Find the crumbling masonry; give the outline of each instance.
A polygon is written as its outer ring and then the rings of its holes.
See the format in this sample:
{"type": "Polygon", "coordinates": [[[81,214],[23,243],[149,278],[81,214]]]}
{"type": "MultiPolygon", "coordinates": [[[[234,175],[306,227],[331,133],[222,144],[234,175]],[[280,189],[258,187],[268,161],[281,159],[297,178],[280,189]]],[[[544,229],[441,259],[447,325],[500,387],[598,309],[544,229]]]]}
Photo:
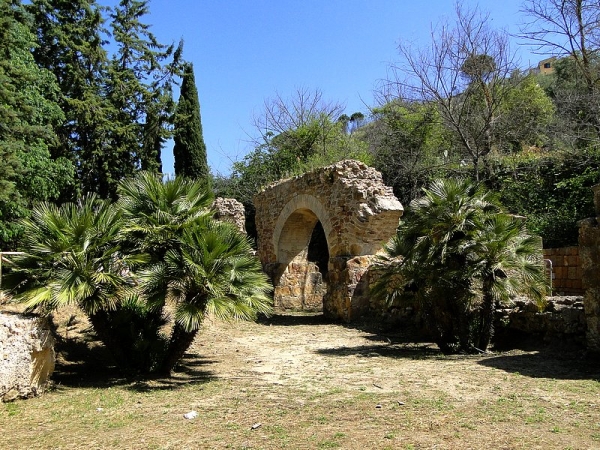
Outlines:
{"type": "Polygon", "coordinates": [[[365,314],[369,308],[368,287],[363,279],[375,255],[394,234],[404,209],[393,194],[392,189],[384,185],[380,172],[357,161],[347,160],[330,166],[270,185],[255,197],[258,255],[266,272],[271,278],[275,287],[274,300],[276,307],[304,310],[322,310],[327,317],[350,321],[365,314]]]}

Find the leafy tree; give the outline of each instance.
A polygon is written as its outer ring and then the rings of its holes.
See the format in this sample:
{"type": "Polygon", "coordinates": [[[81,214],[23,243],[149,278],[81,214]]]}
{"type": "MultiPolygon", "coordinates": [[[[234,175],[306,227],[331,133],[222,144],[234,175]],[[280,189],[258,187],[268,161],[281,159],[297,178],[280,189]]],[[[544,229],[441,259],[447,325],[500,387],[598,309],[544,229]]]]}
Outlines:
{"type": "Polygon", "coordinates": [[[374,119],[365,129],[366,139],[374,156],[373,165],[382,173],[385,183],[393,187],[395,194],[403,204],[408,204],[421,193],[421,189],[445,167],[461,156],[454,154],[451,137],[442,124],[438,108],[433,104],[423,104],[416,102],[403,102],[399,100],[392,100],[372,110],[374,119]]]}
{"type": "Polygon", "coordinates": [[[540,301],[544,293],[545,277],[539,244],[525,229],[518,219],[504,212],[489,194],[468,180],[440,179],[433,182],[422,197],[413,201],[395,236],[386,247],[387,256],[383,258],[388,265],[376,288],[376,294],[393,301],[412,301],[418,306],[432,337],[444,353],[485,351],[491,338],[494,306],[497,302],[504,302],[517,292],[528,292],[540,301]]]}
{"type": "MultiPolygon", "coordinates": [[[[103,45],[103,23],[102,8],[93,0],[64,1],[60,0],[34,0],[26,7],[33,15],[38,44],[34,51],[34,57],[39,66],[52,72],[56,78],[61,92],[59,104],[65,115],[65,119],[56,129],[60,144],[52,149],[52,155],[55,159],[60,156],[70,159],[77,169],[77,176],[82,192],[97,192],[103,197],[109,196],[113,177],[111,172],[116,163],[106,141],[111,126],[108,114],[110,107],[102,96],[104,78],[107,67],[107,55],[103,45]]],[[[74,197],[76,192],[64,193],[64,198],[74,197]]]]}
{"type": "Polygon", "coordinates": [[[31,49],[36,47],[35,37],[30,30],[32,23],[31,18],[18,1],[0,0],[0,94],[0,198],[0,247],[15,246],[19,233],[18,219],[28,215],[32,202],[57,198],[61,190],[73,183],[73,166],[65,158],[51,159],[50,150],[58,141],[54,129],[65,118],[57,103],[59,92],[55,79],[51,73],[37,66],[31,54],[31,49]]]}
{"type": "Polygon", "coordinates": [[[53,150],[53,157],[63,156],[71,159],[76,169],[81,192],[97,192],[102,198],[115,198],[118,182],[141,168],[156,171],[161,170],[160,151],[165,139],[170,136],[170,120],[174,106],[171,93],[174,75],[178,75],[182,46],[166,46],[159,43],[141,20],[148,11],[147,0],[121,0],[110,15],[112,34],[116,51],[110,61],[105,47],[108,36],[104,13],[110,9],[99,6],[95,0],[79,0],[72,2],[60,0],[33,0],[27,7],[34,17],[36,34],[39,45],[34,52],[37,64],[55,73],[61,92],[59,103],[67,118],[57,128],[60,145],[53,150]]]}
{"type": "Polygon", "coordinates": [[[494,130],[494,141],[503,154],[522,150],[524,146],[533,146],[542,147],[549,143],[549,128],[555,117],[555,106],[551,99],[540,85],[536,76],[532,74],[525,75],[520,72],[514,72],[506,82],[511,85],[501,106],[498,119],[498,124],[494,130]]]}
{"type": "Polygon", "coordinates": [[[203,139],[199,102],[192,64],[188,63],[184,67],[180,98],[178,103],[174,120],[174,138],[175,144],[173,149],[175,174],[179,176],[189,177],[209,184],[209,171],[206,152],[206,146],[203,139]]]}

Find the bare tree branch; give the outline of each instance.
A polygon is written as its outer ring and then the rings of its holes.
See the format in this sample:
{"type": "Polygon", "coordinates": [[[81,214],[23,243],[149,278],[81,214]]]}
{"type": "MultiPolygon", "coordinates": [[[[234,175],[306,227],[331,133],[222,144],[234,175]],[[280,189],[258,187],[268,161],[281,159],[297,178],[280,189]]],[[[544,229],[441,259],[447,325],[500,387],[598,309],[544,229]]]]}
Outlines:
{"type": "Polygon", "coordinates": [[[457,2],[455,23],[443,22],[431,30],[431,46],[424,48],[415,48],[408,43],[401,43],[398,48],[401,58],[399,63],[391,67],[392,76],[385,94],[395,91],[403,101],[437,104],[444,122],[453,132],[457,141],[472,160],[477,178],[480,162],[492,149],[493,130],[499,117],[500,109],[510,88],[506,80],[517,67],[515,53],[510,49],[508,35],[505,31],[491,29],[489,16],[476,9],[467,9],[457,2]]]}

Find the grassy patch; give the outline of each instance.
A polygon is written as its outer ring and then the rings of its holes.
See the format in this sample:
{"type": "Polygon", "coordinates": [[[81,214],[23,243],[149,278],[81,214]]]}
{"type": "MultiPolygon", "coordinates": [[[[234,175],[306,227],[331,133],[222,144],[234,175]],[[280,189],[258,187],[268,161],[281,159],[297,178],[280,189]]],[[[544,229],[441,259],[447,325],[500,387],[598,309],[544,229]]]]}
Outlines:
{"type": "Polygon", "coordinates": [[[254,449],[338,448],[349,449],[489,448],[597,448],[600,442],[600,385],[596,379],[597,367],[577,359],[517,351],[481,357],[442,357],[429,347],[393,343],[373,333],[324,323],[286,324],[212,324],[200,335],[189,357],[171,379],[125,381],[113,373],[81,372],[78,378],[68,375],[74,368],[63,365],[58,367],[56,388],[40,397],[1,405],[0,429],[10,430],[11,448],[45,449],[49,448],[254,449]],[[192,410],[199,412],[197,419],[187,420],[183,415],[192,410]],[[561,378],[547,376],[559,368],[561,378]],[[381,356],[367,358],[360,355],[376,353],[381,356]]]}

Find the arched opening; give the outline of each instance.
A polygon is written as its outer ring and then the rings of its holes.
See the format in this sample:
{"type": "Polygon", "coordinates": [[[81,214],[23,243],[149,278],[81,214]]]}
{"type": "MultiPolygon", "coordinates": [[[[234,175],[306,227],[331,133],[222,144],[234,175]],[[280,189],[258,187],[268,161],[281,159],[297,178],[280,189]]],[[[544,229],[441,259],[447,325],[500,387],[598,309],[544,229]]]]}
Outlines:
{"type": "Polygon", "coordinates": [[[322,225],[315,213],[308,209],[303,208],[295,211],[291,214],[283,226],[278,243],[278,261],[280,265],[279,275],[275,280],[275,306],[280,308],[314,311],[323,311],[323,298],[327,292],[327,279],[329,260],[329,252],[326,234],[322,225]]]}
{"type": "Polygon", "coordinates": [[[327,241],[323,227],[319,220],[314,227],[311,236],[308,248],[308,253],[307,258],[309,262],[314,262],[325,280],[328,273],[329,257],[329,253],[327,241]]]}

